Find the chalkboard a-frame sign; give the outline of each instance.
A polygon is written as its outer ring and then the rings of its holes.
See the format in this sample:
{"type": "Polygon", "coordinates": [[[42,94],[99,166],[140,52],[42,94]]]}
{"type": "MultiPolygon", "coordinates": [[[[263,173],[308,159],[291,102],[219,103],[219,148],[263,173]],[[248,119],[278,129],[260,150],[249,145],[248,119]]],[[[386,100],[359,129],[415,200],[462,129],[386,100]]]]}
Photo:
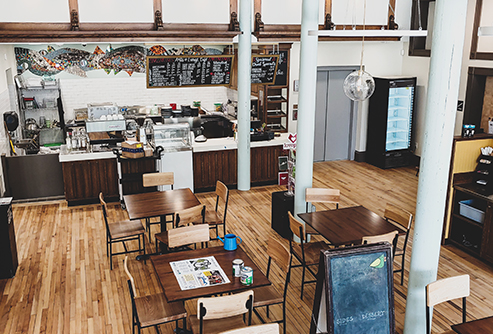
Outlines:
{"type": "Polygon", "coordinates": [[[179,87],[196,86],[230,85],[232,64],[234,55],[210,55],[208,56],[151,56],[147,57],[147,65],[146,69],[147,79],[147,88],[179,87]]]}
{"type": "Polygon", "coordinates": [[[393,272],[391,247],[389,243],[380,243],[328,250],[321,253],[315,298],[310,329],[310,334],[322,333],[337,334],[353,334],[357,333],[374,334],[394,334],[395,330],[393,283],[393,272]]]}

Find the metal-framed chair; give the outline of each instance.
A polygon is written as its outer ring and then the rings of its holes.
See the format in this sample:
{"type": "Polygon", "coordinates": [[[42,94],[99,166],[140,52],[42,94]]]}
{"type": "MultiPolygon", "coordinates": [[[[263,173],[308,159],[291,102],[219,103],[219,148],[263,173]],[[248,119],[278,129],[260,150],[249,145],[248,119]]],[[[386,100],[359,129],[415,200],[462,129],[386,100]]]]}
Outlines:
{"type": "Polygon", "coordinates": [[[190,316],[190,321],[193,333],[208,334],[214,334],[244,327],[251,325],[251,320],[253,305],[253,298],[254,294],[253,289],[236,294],[223,296],[203,298],[199,298],[197,302],[198,309],[197,314],[190,316]],[[244,322],[244,315],[247,315],[247,323],[244,322]]]}
{"type": "Polygon", "coordinates": [[[305,281],[305,273],[307,269],[316,279],[317,275],[310,267],[319,265],[320,251],[323,250],[328,249],[328,245],[323,242],[306,242],[306,232],[305,225],[294,218],[290,211],[288,213],[290,224],[290,228],[294,236],[296,236],[300,239],[300,243],[296,243],[292,238],[290,241],[290,252],[292,256],[291,261],[293,257],[297,259],[300,264],[296,265],[291,265],[291,268],[299,267],[303,268],[302,274],[301,295],[301,299],[303,299],[304,284],[315,283],[317,279],[305,281]]]}
{"type": "MultiPolygon", "coordinates": [[[[279,293],[273,285],[253,289],[256,297],[254,298],[253,311],[264,324],[265,322],[257,310],[257,308],[266,307],[266,314],[269,318],[269,306],[278,304],[282,304],[283,318],[275,322],[283,323],[283,333],[286,334],[286,298],[291,271],[291,254],[289,250],[274,237],[270,237],[267,246],[268,261],[267,266],[266,277],[268,278],[271,271],[272,259],[283,272],[286,273],[283,290],[283,294],[279,293]]],[[[277,334],[279,331],[277,328],[277,334]]]]}
{"type": "Polygon", "coordinates": [[[216,193],[216,202],[214,210],[206,210],[204,221],[206,223],[210,226],[211,229],[215,229],[216,234],[216,238],[219,236],[218,231],[218,226],[223,225],[223,234],[226,235],[226,220],[227,212],[229,197],[229,190],[225,184],[221,181],[217,181],[215,193],[216,193]],[[222,212],[221,212],[219,203],[222,202],[222,212]]]}
{"type": "MultiPolygon", "coordinates": [[[[426,322],[427,334],[431,334],[431,323],[432,319],[431,310],[435,305],[455,299],[462,298],[462,323],[466,322],[466,297],[468,297],[470,293],[470,279],[469,275],[462,275],[438,280],[434,282],[430,283],[426,286],[426,322]]],[[[450,330],[445,332],[441,334],[454,334],[456,331],[450,330]]]]}
{"type": "Polygon", "coordinates": [[[145,230],[140,221],[134,220],[128,220],[109,223],[108,220],[107,206],[104,199],[102,191],[99,195],[100,203],[102,207],[102,212],[105,224],[106,230],[107,256],[110,256],[110,269],[113,269],[113,263],[112,256],[117,255],[143,251],[145,256],[145,230]],[[127,247],[126,242],[138,240],[139,245],[138,249],[130,250],[127,247]],[[122,243],[125,251],[121,252],[113,253],[113,243],[122,243]],[[141,235],[142,237],[142,243],[141,240],[141,235]]]}
{"type": "Polygon", "coordinates": [[[141,333],[141,329],[149,327],[154,327],[157,333],[159,333],[158,325],[167,323],[172,321],[176,321],[176,327],[177,329],[179,320],[183,320],[183,327],[186,331],[187,324],[186,321],[187,317],[187,313],[182,302],[173,302],[169,303],[163,293],[143,296],[138,296],[135,286],[134,279],[128,269],[128,256],[126,256],[124,262],[124,268],[129,280],[127,281],[132,303],[132,333],[135,333],[135,327],[137,327],[139,333],[141,333]]]}
{"type": "MultiPolygon", "coordinates": [[[[168,186],[170,186],[172,191],[174,188],[174,172],[158,172],[156,173],[146,173],[142,175],[143,185],[145,187],[168,186]]],[[[146,229],[149,235],[149,242],[151,242],[151,225],[160,224],[160,220],[152,222],[150,218],[145,218],[146,229]]],[[[174,215],[170,214],[165,217],[167,223],[173,223],[174,219],[174,215]],[[170,220],[166,219],[171,216],[170,220]]]]}
{"type": "Polygon", "coordinates": [[[394,258],[401,255],[401,269],[395,269],[394,272],[395,273],[401,272],[401,285],[403,285],[404,276],[405,270],[405,257],[406,251],[409,235],[413,220],[413,215],[409,212],[391,204],[387,204],[384,215],[384,218],[388,221],[395,224],[397,226],[402,228],[406,230],[406,234],[404,240],[402,248],[395,247],[394,258]]]}

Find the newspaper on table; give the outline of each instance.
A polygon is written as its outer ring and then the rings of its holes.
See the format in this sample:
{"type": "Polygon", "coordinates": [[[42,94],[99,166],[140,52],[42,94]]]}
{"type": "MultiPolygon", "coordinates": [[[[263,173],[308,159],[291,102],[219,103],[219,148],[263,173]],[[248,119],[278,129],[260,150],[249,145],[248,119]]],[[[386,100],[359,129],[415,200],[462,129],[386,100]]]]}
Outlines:
{"type": "Polygon", "coordinates": [[[216,285],[221,284],[230,283],[230,281],[213,255],[208,257],[205,257],[179,261],[170,262],[170,265],[182,291],[186,290],[216,285]]]}

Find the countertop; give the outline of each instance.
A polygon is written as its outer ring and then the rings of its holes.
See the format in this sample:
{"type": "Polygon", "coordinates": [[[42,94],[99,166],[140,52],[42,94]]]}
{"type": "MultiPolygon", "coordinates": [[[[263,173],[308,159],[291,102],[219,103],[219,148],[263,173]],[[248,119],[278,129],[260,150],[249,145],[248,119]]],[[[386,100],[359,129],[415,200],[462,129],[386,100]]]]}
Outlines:
{"type": "MultiPolygon", "coordinates": [[[[217,138],[209,139],[205,142],[197,143],[199,142],[194,142],[192,146],[193,152],[201,152],[225,150],[232,150],[237,149],[238,145],[236,141],[231,137],[225,138],[217,138]]],[[[106,152],[80,153],[59,154],[59,162],[68,162],[88,160],[94,160],[116,158],[115,154],[111,150],[106,152]]],[[[253,141],[250,145],[251,148],[283,145],[283,144],[288,142],[288,133],[282,133],[281,136],[268,141],[253,141]]]]}
{"type": "Polygon", "coordinates": [[[102,152],[82,153],[78,153],[60,154],[59,157],[59,161],[63,163],[64,162],[82,161],[85,160],[96,160],[105,159],[116,158],[116,156],[112,151],[108,151],[106,152],[102,152]]]}
{"type": "MultiPolygon", "coordinates": [[[[238,145],[236,141],[231,136],[226,138],[217,138],[209,139],[205,142],[201,143],[195,142],[193,144],[193,152],[202,152],[224,150],[230,150],[237,149],[238,145]]],[[[251,148],[259,147],[276,146],[281,145],[288,142],[288,133],[282,133],[280,137],[275,137],[274,139],[267,141],[253,141],[249,144],[251,148]]]]}

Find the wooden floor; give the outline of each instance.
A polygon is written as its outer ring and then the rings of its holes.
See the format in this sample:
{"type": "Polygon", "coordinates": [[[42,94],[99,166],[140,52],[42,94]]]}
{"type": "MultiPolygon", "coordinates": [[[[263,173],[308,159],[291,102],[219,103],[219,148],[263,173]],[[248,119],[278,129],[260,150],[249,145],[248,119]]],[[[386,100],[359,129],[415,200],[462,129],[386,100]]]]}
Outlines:
{"type": "MultiPolygon", "coordinates": [[[[20,264],[15,278],[0,281],[0,333],[131,333],[131,305],[123,265],[123,256],[115,256],[114,269],[110,270],[106,252],[104,227],[99,206],[67,207],[66,202],[21,204],[14,205],[14,219],[20,264]]],[[[366,164],[349,161],[339,161],[314,164],[314,186],[340,188],[342,196],[341,207],[362,205],[383,216],[385,204],[391,202],[414,213],[416,202],[417,179],[414,168],[405,168],[382,170],[366,164]]],[[[243,237],[243,248],[262,269],[266,268],[266,242],[269,236],[275,234],[270,227],[271,215],[271,192],[285,190],[277,186],[254,188],[247,192],[231,190],[228,219],[228,230],[243,237]]],[[[442,247],[439,268],[439,278],[466,273],[471,275],[471,296],[468,300],[468,320],[493,315],[493,270],[481,262],[451,247],[442,247]]],[[[299,300],[300,277],[299,269],[295,269],[287,298],[287,333],[308,333],[314,292],[314,284],[307,286],[304,301],[299,300]]],[[[161,291],[150,263],[144,264],[131,258],[130,269],[136,279],[137,290],[141,294],[157,293],[161,291]]],[[[455,304],[437,305],[434,315],[434,331],[442,331],[450,328],[450,324],[460,322],[460,317],[455,304]]],[[[403,333],[408,262],[406,266],[406,278],[403,288],[399,284],[399,276],[395,275],[395,308],[397,333],[403,333]]],[[[126,219],[125,212],[117,205],[109,204],[110,219],[126,219]]],[[[215,199],[212,193],[197,195],[203,203],[211,205],[215,199]]],[[[189,313],[196,313],[196,301],[188,301],[186,306],[189,313]]],[[[281,311],[279,307],[273,307],[271,317],[280,317],[281,311]]],[[[161,326],[162,333],[172,333],[172,325],[161,326]]],[[[277,286],[281,285],[281,280],[275,277],[272,282],[277,286]]],[[[280,271],[276,269],[273,276],[280,276],[280,271]]],[[[154,333],[150,329],[143,333],[154,333]]],[[[154,245],[147,244],[148,249],[154,245]]]]}

